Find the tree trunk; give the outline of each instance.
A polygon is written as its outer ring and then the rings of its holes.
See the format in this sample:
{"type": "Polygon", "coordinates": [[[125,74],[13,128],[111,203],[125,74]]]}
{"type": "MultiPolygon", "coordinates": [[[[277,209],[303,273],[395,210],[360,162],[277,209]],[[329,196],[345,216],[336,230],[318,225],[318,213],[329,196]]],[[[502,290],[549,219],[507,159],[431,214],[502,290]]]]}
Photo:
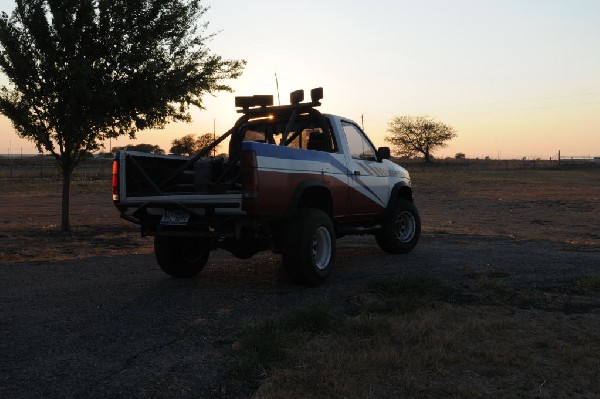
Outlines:
{"type": "Polygon", "coordinates": [[[429,163],[430,161],[430,153],[428,149],[426,149],[424,153],[424,159],[425,163],[429,163]]]}
{"type": "Polygon", "coordinates": [[[61,231],[64,233],[69,233],[71,229],[70,226],[70,191],[71,177],[72,171],[67,167],[63,167],[62,174],[63,180],[62,195],[61,218],[61,231]]]}

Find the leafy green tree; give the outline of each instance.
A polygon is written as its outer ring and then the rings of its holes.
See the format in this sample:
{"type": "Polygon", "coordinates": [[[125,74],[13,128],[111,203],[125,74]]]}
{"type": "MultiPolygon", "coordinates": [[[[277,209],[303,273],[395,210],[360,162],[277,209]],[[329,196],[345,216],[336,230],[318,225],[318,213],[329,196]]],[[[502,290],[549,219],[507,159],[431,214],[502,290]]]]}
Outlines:
{"type": "MultiPolygon", "coordinates": [[[[196,141],[196,146],[197,150],[196,152],[212,143],[213,142],[215,138],[213,134],[211,133],[205,133],[197,138],[196,141]]],[[[214,148],[213,153],[217,153],[216,152],[219,146],[218,145],[214,148]]]]}
{"type": "Polygon", "coordinates": [[[148,153],[155,154],[163,154],[166,152],[157,145],[141,143],[142,144],[131,144],[121,147],[115,147],[112,149],[113,153],[119,150],[131,151],[135,151],[148,153]]]}
{"type": "Polygon", "coordinates": [[[454,128],[441,122],[436,121],[427,116],[396,116],[389,122],[387,132],[391,134],[385,137],[385,141],[389,142],[394,148],[396,152],[399,156],[413,156],[419,154],[423,154],[425,162],[430,162],[432,153],[435,149],[445,147],[446,142],[457,136],[454,128]]]}
{"type": "Polygon", "coordinates": [[[8,78],[9,84],[0,88],[0,111],[10,119],[19,135],[33,141],[40,152],[44,150],[52,154],[60,166],[63,181],[61,230],[70,231],[69,198],[71,175],[83,154],[97,151],[104,140],[126,135],[133,139],[138,131],[149,128],[161,128],[171,121],[190,121],[189,107],[193,105],[202,108],[202,95],[230,89],[223,80],[237,78],[243,71],[244,61],[223,59],[209,51],[205,42],[212,36],[205,34],[207,24],[198,24],[206,10],[199,0],[16,0],[16,8],[10,16],[5,13],[0,14],[0,69],[8,78]]]}
{"type": "MultiPolygon", "coordinates": [[[[197,138],[193,134],[189,134],[177,139],[174,139],[171,144],[170,153],[176,155],[191,156],[195,154],[200,150],[208,145],[213,142],[214,138],[212,133],[207,133],[202,135],[197,138]]],[[[219,145],[214,150],[215,154],[219,145]]]]}
{"type": "Polygon", "coordinates": [[[196,145],[196,140],[193,134],[189,134],[177,139],[172,140],[172,146],[170,149],[170,153],[176,155],[181,155],[190,156],[195,153],[196,145]]]}

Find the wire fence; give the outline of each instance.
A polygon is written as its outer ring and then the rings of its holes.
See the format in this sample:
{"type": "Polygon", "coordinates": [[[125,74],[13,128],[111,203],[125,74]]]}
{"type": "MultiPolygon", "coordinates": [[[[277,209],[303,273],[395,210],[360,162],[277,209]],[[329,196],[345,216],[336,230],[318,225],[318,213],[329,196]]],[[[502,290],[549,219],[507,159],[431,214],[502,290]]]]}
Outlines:
{"type": "Polygon", "coordinates": [[[518,170],[547,170],[570,169],[600,169],[600,159],[592,157],[584,158],[557,158],[546,160],[537,159],[519,160],[470,159],[436,159],[432,162],[426,163],[419,159],[404,159],[396,160],[396,162],[410,170],[417,170],[421,171],[434,170],[462,170],[485,171],[518,170]]]}
{"type": "MultiPolygon", "coordinates": [[[[411,170],[425,171],[430,170],[471,170],[475,171],[496,170],[541,170],[564,169],[600,169],[600,157],[567,157],[563,156],[559,159],[555,158],[550,160],[503,160],[478,159],[436,159],[430,163],[426,163],[419,159],[395,159],[397,163],[411,170]]],[[[61,180],[61,173],[56,161],[53,157],[49,156],[10,157],[0,156],[0,179],[34,179],[61,180]]],[[[111,178],[112,170],[112,158],[92,158],[82,161],[74,171],[72,176],[72,180],[107,180],[111,178]]]]}
{"type": "MultiPolygon", "coordinates": [[[[36,156],[10,157],[0,156],[0,178],[5,179],[37,179],[58,180],[62,179],[60,170],[56,161],[52,156],[36,156]]],[[[112,172],[112,158],[92,158],[81,161],[74,171],[72,177],[73,180],[91,180],[110,179],[112,172]]]]}

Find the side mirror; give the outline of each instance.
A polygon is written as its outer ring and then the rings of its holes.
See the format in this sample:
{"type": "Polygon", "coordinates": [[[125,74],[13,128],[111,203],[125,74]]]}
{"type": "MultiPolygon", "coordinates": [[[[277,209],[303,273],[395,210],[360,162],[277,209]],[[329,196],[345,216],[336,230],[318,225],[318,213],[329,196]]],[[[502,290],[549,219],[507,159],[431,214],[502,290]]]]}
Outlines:
{"type": "Polygon", "coordinates": [[[379,147],[377,150],[377,157],[379,161],[381,161],[385,159],[390,159],[391,157],[391,152],[389,147],[379,147]]]}

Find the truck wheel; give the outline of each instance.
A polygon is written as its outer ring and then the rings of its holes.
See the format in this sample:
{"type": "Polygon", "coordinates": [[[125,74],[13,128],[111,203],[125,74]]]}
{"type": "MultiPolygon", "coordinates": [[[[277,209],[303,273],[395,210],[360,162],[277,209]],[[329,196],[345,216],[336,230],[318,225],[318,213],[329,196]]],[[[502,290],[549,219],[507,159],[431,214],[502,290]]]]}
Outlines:
{"type": "Polygon", "coordinates": [[[394,204],[388,211],[388,215],[383,224],[382,229],[375,234],[376,240],[381,249],[392,254],[401,254],[410,252],[416,245],[419,239],[421,227],[421,223],[419,214],[414,204],[410,200],[401,199],[394,204]]]}
{"type": "Polygon", "coordinates": [[[311,286],[315,286],[323,282],[330,275],[335,254],[335,235],[333,225],[327,214],[317,209],[300,209],[286,227],[285,241],[282,253],[284,267],[292,282],[311,286]]]}
{"type": "Polygon", "coordinates": [[[188,278],[197,275],[203,268],[207,262],[210,250],[208,243],[204,240],[196,238],[183,237],[176,237],[156,235],[154,239],[154,247],[156,260],[163,271],[170,276],[178,278],[188,278]]]}

